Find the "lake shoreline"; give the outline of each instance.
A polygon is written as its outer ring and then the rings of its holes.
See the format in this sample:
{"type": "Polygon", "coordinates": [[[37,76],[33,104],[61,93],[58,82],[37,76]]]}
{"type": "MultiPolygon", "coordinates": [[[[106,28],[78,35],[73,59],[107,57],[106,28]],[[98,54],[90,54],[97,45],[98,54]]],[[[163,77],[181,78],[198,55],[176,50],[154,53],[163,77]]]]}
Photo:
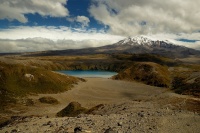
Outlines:
{"type": "Polygon", "coordinates": [[[56,71],[56,72],[68,75],[77,77],[82,78],[111,78],[113,76],[119,74],[116,72],[111,71],[95,70],[64,70],[60,71],[56,71]]]}

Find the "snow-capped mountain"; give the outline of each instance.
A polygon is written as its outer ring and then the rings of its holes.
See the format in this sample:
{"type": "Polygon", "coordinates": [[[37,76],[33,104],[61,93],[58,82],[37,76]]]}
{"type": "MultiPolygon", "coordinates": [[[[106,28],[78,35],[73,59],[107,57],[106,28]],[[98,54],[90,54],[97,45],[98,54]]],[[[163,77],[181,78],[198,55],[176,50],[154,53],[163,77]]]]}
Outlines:
{"type": "MultiPolygon", "coordinates": [[[[153,38],[151,38],[147,36],[137,36],[135,37],[129,37],[116,43],[116,45],[128,45],[143,46],[147,46],[151,47],[151,46],[153,47],[157,46],[158,47],[180,47],[179,45],[175,45],[175,44],[167,40],[161,40],[153,38]]],[[[182,47],[184,47],[183,45],[182,47]]]]}
{"type": "Polygon", "coordinates": [[[140,54],[155,54],[162,55],[167,57],[176,58],[187,57],[191,55],[194,55],[200,57],[200,51],[189,48],[188,48],[184,46],[177,45],[170,41],[166,40],[162,40],[153,38],[146,36],[138,36],[134,37],[129,37],[122,40],[114,44],[100,47],[93,48],[75,49],[66,50],[48,51],[44,52],[40,54],[34,54],[37,55],[73,55],[92,54],[106,54],[121,53],[140,54]]]}
{"type": "Polygon", "coordinates": [[[170,57],[186,57],[190,55],[200,55],[200,51],[195,50],[184,46],[174,44],[174,43],[167,40],[161,40],[153,38],[146,36],[137,36],[135,37],[129,37],[114,44],[113,45],[113,49],[115,46],[115,50],[122,50],[123,52],[130,53],[140,54],[141,53],[150,53],[162,55],[170,57]]]}
{"type": "Polygon", "coordinates": [[[128,43],[134,45],[132,44],[137,45],[143,45],[144,44],[151,45],[154,40],[151,39],[144,36],[138,36],[134,37],[129,37],[125,39],[118,42],[119,45],[127,44],[128,43]]]}

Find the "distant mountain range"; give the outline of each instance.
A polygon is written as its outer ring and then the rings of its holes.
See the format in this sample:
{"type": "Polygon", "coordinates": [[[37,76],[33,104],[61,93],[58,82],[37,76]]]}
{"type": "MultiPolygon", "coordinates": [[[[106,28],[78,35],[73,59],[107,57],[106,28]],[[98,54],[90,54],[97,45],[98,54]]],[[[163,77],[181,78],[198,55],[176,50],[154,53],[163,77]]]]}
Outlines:
{"type": "Polygon", "coordinates": [[[198,56],[200,56],[200,51],[182,46],[174,44],[172,42],[165,40],[157,40],[153,39],[143,36],[138,36],[134,37],[129,37],[114,44],[105,46],[92,48],[76,49],[63,50],[49,51],[38,52],[28,53],[24,54],[28,56],[38,56],[63,55],[74,55],[93,54],[103,54],[122,53],[143,54],[156,54],[168,57],[177,58],[187,57],[191,55],[198,56]]]}

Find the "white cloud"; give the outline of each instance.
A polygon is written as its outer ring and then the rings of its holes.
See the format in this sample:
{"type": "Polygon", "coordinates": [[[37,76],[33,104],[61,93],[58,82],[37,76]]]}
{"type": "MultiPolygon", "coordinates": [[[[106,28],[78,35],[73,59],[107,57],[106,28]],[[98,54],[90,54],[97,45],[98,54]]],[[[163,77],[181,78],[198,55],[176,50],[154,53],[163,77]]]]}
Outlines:
{"type": "Polygon", "coordinates": [[[64,40],[62,39],[69,40],[73,40],[78,41],[90,39],[91,40],[114,40],[118,39],[117,40],[122,38],[121,36],[113,35],[100,31],[102,32],[100,32],[96,30],[92,29],[93,30],[78,29],[61,26],[61,27],[50,26],[44,27],[46,26],[35,26],[31,27],[27,26],[20,26],[16,27],[13,27],[9,29],[4,29],[0,30],[0,39],[9,39],[14,40],[19,39],[34,38],[38,37],[45,38],[56,41],[57,40],[64,40]]]}
{"type": "Polygon", "coordinates": [[[84,16],[79,16],[75,17],[67,17],[66,20],[73,23],[76,22],[80,23],[82,28],[88,27],[89,25],[90,19],[88,17],[84,16]]]}
{"type": "MultiPolygon", "coordinates": [[[[9,29],[0,30],[0,51],[1,53],[10,52],[17,52],[38,51],[51,50],[74,49],[90,47],[96,47],[116,43],[116,42],[125,38],[124,36],[120,36],[114,35],[93,29],[89,30],[82,29],[75,29],[67,27],[61,26],[63,27],[55,27],[53,26],[49,27],[39,26],[29,27],[25,26],[22,26],[18,27],[13,27],[9,29]]],[[[164,33],[154,34],[148,34],[150,37],[164,40],[168,40],[176,44],[183,45],[192,48],[199,49],[200,51],[200,42],[198,41],[194,43],[182,42],[176,40],[185,38],[183,39],[199,40],[200,32],[195,32],[197,33],[188,34],[184,33],[180,34],[168,34],[164,33]]]]}
{"type": "Polygon", "coordinates": [[[75,20],[75,18],[73,17],[67,17],[66,20],[70,22],[74,22],[75,20]]]}
{"type": "Polygon", "coordinates": [[[88,17],[84,16],[77,16],[76,21],[82,24],[82,28],[87,27],[90,21],[88,17]]]}
{"type": "Polygon", "coordinates": [[[198,50],[200,50],[200,34],[199,32],[195,32],[190,34],[185,33],[175,34],[164,33],[154,34],[148,34],[148,37],[152,38],[156,40],[167,40],[177,45],[181,45],[184,46],[198,50]],[[180,39],[195,40],[197,41],[195,42],[189,42],[179,41],[180,39]]]}
{"type": "MultiPolygon", "coordinates": [[[[93,29],[89,30],[82,29],[74,29],[67,27],[55,27],[53,26],[49,27],[37,26],[31,27],[22,26],[18,27],[13,27],[9,29],[0,30],[0,53],[11,52],[19,52],[38,51],[53,50],[74,49],[90,47],[95,47],[102,46],[115,43],[125,38],[124,36],[120,36],[114,35],[93,29]]],[[[189,38],[193,40],[199,40],[200,33],[196,32],[197,33],[187,34],[183,33],[178,35],[174,34],[160,34],[162,33],[156,34],[149,34],[148,36],[153,38],[165,40],[168,40],[176,44],[183,45],[192,48],[199,49],[200,51],[200,42],[198,41],[194,43],[182,42],[176,40],[179,39],[187,39],[189,38]]]]}
{"type": "Polygon", "coordinates": [[[83,40],[79,41],[69,40],[61,40],[53,41],[49,39],[41,38],[32,38],[28,39],[10,40],[0,40],[0,44],[1,50],[0,48],[0,53],[21,52],[28,52],[39,51],[52,50],[56,50],[73,49],[77,49],[91,47],[96,47],[105,45],[110,44],[115,42],[117,41],[103,40],[83,40]]]}
{"type": "Polygon", "coordinates": [[[92,16],[101,23],[105,25],[109,26],[109,32],[114,34],[131,36],[140,34],[144,34],[153,33],[151,34],[160,33],[170,33],[191,32],[200,30],[200,22],[199,24],[200,16],[200,11],[199,9],[200,1],[194,0],[169,0],[165,1],[157,0],[100,0],[102,1],[96,0],[92,0],[96,3],[90,6],[89,12],[92,16]]]}
{"type": "Polygon", "coordinates": [[[178,41],[180,42],[177,41],[177,44],[185,46],[191,48],[198,50],[200,50],[200,41],[197,41],[193,43],[194,42],[182,42],[178,41]]]}
{"type": "Polygon", "coordinates": [[[90,30],[76,29],[72,29],[68,27],[41,27],[43,26],[27,27],[22,26],[20,27],[14,27],[10,29],[5,29],[0,31],[0,51],[1,53],[10,52],[20,52],[35,51],[54,50],[69,49],[73,49],[91,47],[96,47],[105,45],[112,44],[124,38],[125,37],[121,36],[113,35],[102,32],[95,31],[94,29],[90,30]]]}
{"type": "Polygon", "coordinates": [[[29,20],[23,15],[30,13],[32,14],[37,13],[43,16],[62,17],[68,16],[69,14],[68,10],[63,6],[67,3],[67,0],[28,0],[1,0],[0,9],[0,19],[7,19],[11,21],[13,20],[17,20],[20,22],[25,23],[29,20]]]}

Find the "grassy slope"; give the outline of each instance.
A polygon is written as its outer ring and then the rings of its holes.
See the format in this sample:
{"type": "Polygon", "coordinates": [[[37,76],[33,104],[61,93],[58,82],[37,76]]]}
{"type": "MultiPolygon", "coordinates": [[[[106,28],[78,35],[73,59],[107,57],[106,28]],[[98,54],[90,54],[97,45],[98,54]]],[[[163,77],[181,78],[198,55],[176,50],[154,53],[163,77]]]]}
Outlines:
{"type": "Polygon", "coordinates": [[[134,80],[143,82],[147,84],[158,86],[162,86],[162,84],[158,84],[155,82],[160,82],[171,88],[173,91],[180,94],[191,95],[198,97],[200,97],[200,65],[197,63],[186,63],[176,59],[175,60],[157,55],[145,54],[117,54],[113,55],[113,58],[116,58],[120,60],[124,60],[136,62],[133,65],[128,67],[119,73],[115,78],[119,79],[134,80]],[[157,68],[158,72],[156,73],[152,73],[152,71],[146,70],[145,72],[144,65],[139,67],[138,66],[137,64],[139,64],[143,62],[149,63],[149,67],[156,68],[157,68]],[[167,68],[171,68],[175,70],[170,71],[170,73],[168,72],[167,68]],[[153,65],[153,63],[157,63],[157,65],[153,65]]]}
{"type": "Polygon", "coordinates": [[[123,80],[121,79],[123,79],[131,81],[139,81],[149,85],[157,86],[162,87],[169,87],[170,83],[170,75],[168,70],[167,67],[162,66],[158,64],[150,62],[140,62],[136,63],[133,63],[132,66],[128,67],[128,68],[120,72],[118,72],[120,73],[112,78],[117,79],[123,80]]]}
{"type": "Polygon", "coordinates": [[[9,64],[1,63],[0,61],[0,103],[1,107],[0,108],[8,103],[13,102],[15,102],[15,98],[20,97],[26,96],[27,94],[38,93],[56,93],[65,91],[71,88],[73,84],[77,82],[79,80],[76,78],[72,77],[63,75],[50,71],[40,68],[27,66],[12,64],[13,65],[9,64]],[[25,74],[30,74],[34,76],[34,78],[32,79],[25,77],[25,74]]]}
{"type": "Polygon", "coordinates": [[[176,70],[174,70],[173,74],[172,87],[171,89],[177,93],[187,95],[192,95],[196,97],[199,97],[200,99],[200,72],[199,68],[200,70],[200,64],[197,69],[197,65],[196,65],[192,67],[191,65],[187,67],[185,66],[183,67],[188,69],[184,70],[186,69],[180,70],[180,68],[176,68],[176,70]]]}
{"type": "MultiPolygon", "coordinates": [[[[63,56],[29,57],[12,56],[8,58],[3,59],[7,64],[0,62],[0,111],[2,111],[7,104],[16,102],[16,98],[24,96],[31,93],[55,93],[65,91],[71,88],[72,84],[77,82],[77,78],[68,77],[48,71],[49,70],[72,70],[76,69],[85,70],[110,70],[120,72],[115,78],[119,79],[134,80],[142,82],[148,84],[158,86],[162,86],[167,87],[171,85],[173,90],[177,93],[196,96],[200,98],[200,80],[198,75],[194,77],[195,73],[200,72],[200,64],[182,64],[180,61],[163,57],[162,56],[146,54],[114,54],[108,55],[100,54],[98,55],[70,56],[63,56]],[[171,76],[167,70],[169,66],[176,68],[180,66],[190,70],[186,72],[182,71],[172,71],[171,76]],[[24,77],[26,73],[34,75],[34,80],[30,80],[24,77]],[[170,77],[172,77],[173,84],[170,84],[170,77]],[[36,67],[29,67],[34,66],[36,67]]],[[[0,122],[4,119],[0,119],[0,122]]]]}
{"type": "MultiPolygon", "coordinates": [[[[149,54],[98,54],[94,55],[70,56],[53,56],[31,57],[9,57],[9,59],[19,62],[19,64],[25,63],[28,65],[39,67],[48,70],[109,70],[119,72],[117,79],[135,80],[151,85],[169,87],[174,85],[170,84],[171,79],[173,82],[178,76],[174,74],[177,73],[180,75],[184,75],[183,71],[172,71],[170,74],[167,69],[170,68],[174,68],[181,67],[185,69],[188,69],[200,72],[199,71],[200,66],[197,64],[185,64],[178,60],[168,58],[157,55],[149,54]]],[[[187,88],[181,89],[184,87],[175,85],[177,86],[173,89],[182,94],[187,94],[195,94],[190,92],[194,90],[189,88],[189,84],[187,88]],[[184,90],[189,90],[187,92],[184,90]]],[[[194,86],[198,86],[198,82],[194,81],[194,86]]],[[[187,78],[182,81],[187,83],[187,78]]],[[[42,87],[45,83],[45,81],[41,83],[42,87]]],[[[54,75],[49,77],[54,78],[54,75]]],[[[195,93],[198,89],[195,89],[195,93]]],[[[39,80],[44,80],[43,78],[39,80]]],[[[14,80],[9,80],[12,81],[14,80]]],[[[44,85],[47,86],[49,85],[44,85]]]]}
{"type": "Polygon", "coordinates": [[[136,62],[153,62],[161,65],[170,66],[175,66],[179,64],[181,62],[176,61],[173,59],[172,59],[158,55],[150,54],[115,54],[111,57],[121,60],[124,60],[136,62]]]}

